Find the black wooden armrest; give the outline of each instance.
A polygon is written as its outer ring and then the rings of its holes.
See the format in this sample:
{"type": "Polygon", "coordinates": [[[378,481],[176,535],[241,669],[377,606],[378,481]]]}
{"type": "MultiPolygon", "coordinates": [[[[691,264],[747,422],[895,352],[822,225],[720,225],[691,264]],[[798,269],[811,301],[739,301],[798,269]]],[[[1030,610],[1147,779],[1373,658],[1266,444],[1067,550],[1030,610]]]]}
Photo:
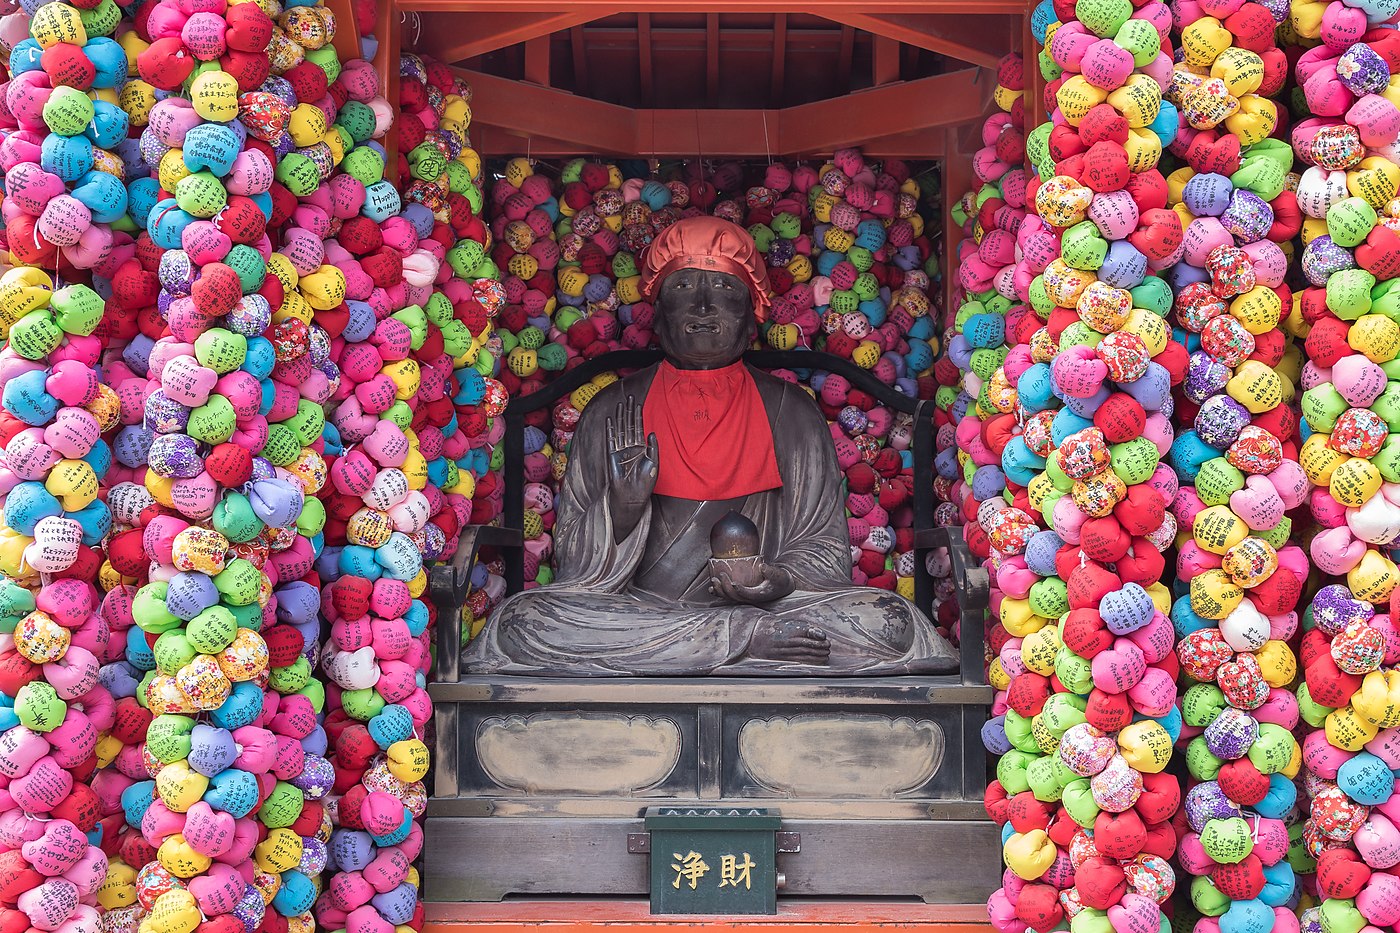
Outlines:
{"type": "Polygon", "coordinates": [[[986,620],[985,614],[990,604],[990,574],[979,563],[964,540],[958,528],[938,527],[917,532],[915,536],[916,548],[946,547],[949,552],[955,595],[959,610],[960,668],[964,684],[986,684],[983,670],[986,620]]]}
{"type": "Polygon", "coordinates": [[[480,548],[486,546],[517,550],[523,549],[523,534],[520,529],[489,525],[472,525],[461,530],[457,551],[449,563],[429,568],[429,596],[438,609],[436,648],[435,680],[455,682],[458,678],[462,633],[461,611],[468,594],[473,566],[480,548]]]}

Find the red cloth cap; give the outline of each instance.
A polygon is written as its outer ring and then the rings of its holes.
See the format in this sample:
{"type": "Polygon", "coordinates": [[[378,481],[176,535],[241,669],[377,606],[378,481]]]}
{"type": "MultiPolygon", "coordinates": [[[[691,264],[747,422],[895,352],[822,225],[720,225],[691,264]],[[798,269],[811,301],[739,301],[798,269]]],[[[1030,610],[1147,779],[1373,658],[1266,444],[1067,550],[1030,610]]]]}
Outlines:
{"type": "Polygon", "coordinates": [[[661,284],[671,273],[681,269],[710,269],[734,275],[746,283],[755,306],[755,317],[761,323],[766,320],[770,303],[767,267],[751,236],[738,225],[716,217],[700,216],[675,223],[658,234],[644,252],[641,285],[642,295],[654,303],[661,284]]]}

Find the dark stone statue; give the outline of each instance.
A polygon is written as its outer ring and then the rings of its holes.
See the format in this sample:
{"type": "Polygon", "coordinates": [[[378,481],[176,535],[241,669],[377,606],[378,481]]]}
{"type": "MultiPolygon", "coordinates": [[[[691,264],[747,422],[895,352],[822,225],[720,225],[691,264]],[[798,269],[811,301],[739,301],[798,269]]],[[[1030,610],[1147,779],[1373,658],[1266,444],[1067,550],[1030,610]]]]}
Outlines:
{"type": "Polygon", "coordinates": [[[957,654],[913,604],[893,592],[852,586],[843,483],[826,422],[816,402],[802,389],[739,362],[755,331],[756,294],[766,285],[762,261],[743,229],[709,218],[681,222],[659,236],[646,260],[664,362],[611,383],[587,404],[572,440],[555,526],[556,582],[505,599],[465,652],[468,671],[553,675],[887,675],[956,671],[957,654]]]}

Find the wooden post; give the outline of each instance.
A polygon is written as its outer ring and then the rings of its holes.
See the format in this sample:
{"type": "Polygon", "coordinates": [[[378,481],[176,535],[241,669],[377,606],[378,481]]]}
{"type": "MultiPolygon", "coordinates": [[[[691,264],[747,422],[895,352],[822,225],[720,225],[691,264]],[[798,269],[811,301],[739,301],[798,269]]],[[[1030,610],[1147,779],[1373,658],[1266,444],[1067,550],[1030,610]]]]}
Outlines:
{"type": "Polygon", "coordinates": [[[550,63],[550,36],[542,36],[529,39],[525,43],[524,80],[546,87],[551,86],[550,63]]]}
{"type": "MultiPolygon", "coordinates": [[[[374,63],[376,71],[380,77],[382,93],[396,114],[399,106],[400,60],[402,36],[402,16],[398,4],[392,0],[381,0],[376,26],[376,38],[378,42],[374,63]]],[[[396,119],[383,138],[382,143],[386,152],[385,176],[391,183],[398,184],[398,149],[399,127],[396,119]]]]}
{"type": "MultiPolygon", "coordinates": [[[[1031,29],[1031,12],[1035,6],[1035,2],[1029,2],[1021,23],[1021,51],[1025,72],[1024,82],[1025,90],[1023,103],[1025,116],[1025,124],[1024,129],[1027,134],[1048,119],[1044,104],[1044,93],[1045,83],[1040,72],[1039,61],[1039,48],[1031,29]]],[[[1025,166],[1028,172],[1032,169],[1028,160],[1025,166]]]]}
{"type": "Polygon", "coordinates": [[[362,54],[359,32],[353,10],[351,0],[326,0],[326,6],[335,15],[336,31],[332,42],[339,59],[343,62],[361,58],[362,54]]]}
{"type": "MultiPolygon", "coordinates": [[[[945,128],[945,156],[942,163],[943,171],[943,234],[945,254],[943,265],[943,293],[945,314],[954,307],[954,299],[960,292],[957,279],[957,248],[963,238],[962,228],[953,217],[952,207],[975,182],[971,161],[971,154],[960,151],[957,127],[945,128]]],[[[939,321],[940,330],[944,321],[939,321]]]]}
{"type": "Polygon", "coordinates": [[[900,77],[900,63],[901,44],[896,40],[876,35],[873,39],[873,64],[872,85],[876,87],[898,81],[900,77]]]}

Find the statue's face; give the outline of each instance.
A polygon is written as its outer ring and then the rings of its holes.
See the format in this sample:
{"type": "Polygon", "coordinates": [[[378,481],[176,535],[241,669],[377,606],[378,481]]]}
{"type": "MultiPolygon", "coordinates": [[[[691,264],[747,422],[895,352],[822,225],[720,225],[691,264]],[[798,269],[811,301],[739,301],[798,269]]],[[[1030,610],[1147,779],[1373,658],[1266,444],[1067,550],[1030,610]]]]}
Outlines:
{"type": "Polygon", "coordinates": [[[752,299],[748,288],[740,278],[731,274],[711,270],[681,269],[669,275],[662,283],[657,296],[655,331],[660,345],[671,363],[680,369],[714,369],[726,366],[738,360],[752,340],[754,324],[752,299]]]}

